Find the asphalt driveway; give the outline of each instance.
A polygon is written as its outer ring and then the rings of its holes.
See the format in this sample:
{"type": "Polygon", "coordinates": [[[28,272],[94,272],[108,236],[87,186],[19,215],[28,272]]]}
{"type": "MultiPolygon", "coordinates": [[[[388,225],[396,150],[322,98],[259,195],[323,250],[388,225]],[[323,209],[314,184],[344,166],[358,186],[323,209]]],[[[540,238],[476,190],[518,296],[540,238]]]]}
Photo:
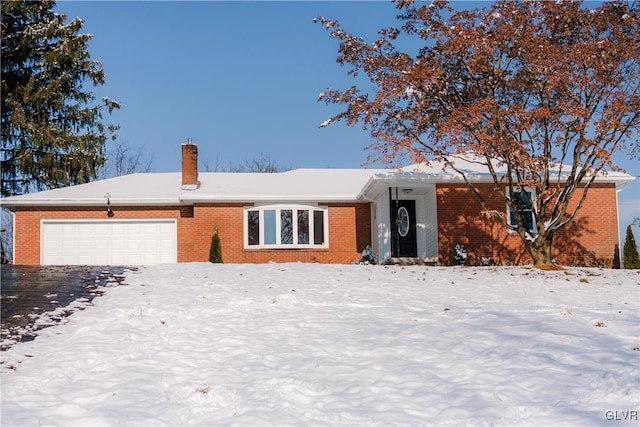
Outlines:
{"type": "Polygon", "coordinates": [[[125,268],[121,267],[79,266],[36,266],[2,265],[0,271],[1,306],[0,311],[0,350],[6,350],[16,343],[34,339],[38,329],[53,325],[73,312],[62,309],[75,301],[88,304],[92,299],[102,293],[105,286],[116,286],[123,283],[125,268]],[[36,321],[47,315],[48,322],[36,321]]]}

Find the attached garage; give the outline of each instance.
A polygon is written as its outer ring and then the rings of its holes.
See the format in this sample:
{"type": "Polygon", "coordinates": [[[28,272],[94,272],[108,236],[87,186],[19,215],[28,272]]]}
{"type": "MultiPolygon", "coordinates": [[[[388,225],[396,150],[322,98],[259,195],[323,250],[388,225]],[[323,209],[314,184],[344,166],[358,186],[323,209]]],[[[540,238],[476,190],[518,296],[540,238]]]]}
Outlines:
{"type": "Polygon", "coordinates": [[[177,229],[176,220],[154,219],[118,220],[41,220],[41,265],[146,265],[177,262],[177,229]]]}

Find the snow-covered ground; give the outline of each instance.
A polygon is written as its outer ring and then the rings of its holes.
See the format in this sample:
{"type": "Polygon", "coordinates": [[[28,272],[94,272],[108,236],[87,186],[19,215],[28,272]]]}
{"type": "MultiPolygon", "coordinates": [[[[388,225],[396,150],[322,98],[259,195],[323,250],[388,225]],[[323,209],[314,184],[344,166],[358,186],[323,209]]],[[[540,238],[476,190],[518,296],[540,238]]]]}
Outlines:
{"type": "Polygon", "coordinates": [[[67,323],[42,330],[36,341],[21,343],[2,353],[2,426],[283,426],[353,425],[357,426],[454,425],[637,425],[640,402],[640,272],[576,268],[551,273],[524,267],[398,267],[301,264],[223,265],[196,263],[148,267],[127,274],[126,285],[108,289],[92,306],[69,317],[67,323]]]}

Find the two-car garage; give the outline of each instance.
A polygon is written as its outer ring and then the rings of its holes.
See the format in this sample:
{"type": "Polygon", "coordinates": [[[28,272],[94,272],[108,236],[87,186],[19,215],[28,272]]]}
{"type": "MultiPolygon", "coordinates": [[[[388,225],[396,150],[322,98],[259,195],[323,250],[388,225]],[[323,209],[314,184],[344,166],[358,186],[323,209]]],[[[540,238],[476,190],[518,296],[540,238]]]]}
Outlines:
{"type": "Polygon", "coordinates": [[[111,219],[107,220],[41,220],[41,265],[146,265],[177,262],[177,227],[175,219],[132,219],[122,220],[111,219]]]}

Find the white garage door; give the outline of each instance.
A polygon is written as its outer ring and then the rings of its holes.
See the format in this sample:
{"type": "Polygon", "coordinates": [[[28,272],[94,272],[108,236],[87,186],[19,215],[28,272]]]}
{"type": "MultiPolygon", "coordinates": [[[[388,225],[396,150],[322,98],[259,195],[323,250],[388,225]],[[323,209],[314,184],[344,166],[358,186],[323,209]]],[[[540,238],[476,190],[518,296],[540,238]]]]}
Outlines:
{"type": "Polygon", "coordinates": [[[46,265],[146,265],[177,262],[177,229],[175,220],[145,220],[43,220],[41,226],[41,264],[46,265]]]}

